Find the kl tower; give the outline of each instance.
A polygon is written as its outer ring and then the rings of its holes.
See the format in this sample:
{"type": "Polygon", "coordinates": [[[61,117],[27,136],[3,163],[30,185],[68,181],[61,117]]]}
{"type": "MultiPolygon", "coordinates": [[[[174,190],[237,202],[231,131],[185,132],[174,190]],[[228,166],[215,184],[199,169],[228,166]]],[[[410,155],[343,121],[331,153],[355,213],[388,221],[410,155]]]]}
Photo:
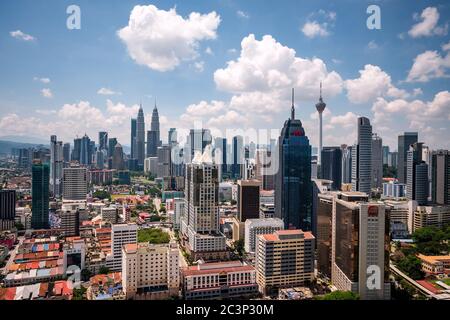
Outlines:
{"type": "Polygon", "coordinates": [[[319,114],[319,141],[318,160],[318,165],[321,165],[321,161],[322,143],[322,114],[326,107],[326,105],[323,101],[322,96],[322,81],[320,84],[320,96],[319,101],[316,105],[316,108],[319,114]]]}

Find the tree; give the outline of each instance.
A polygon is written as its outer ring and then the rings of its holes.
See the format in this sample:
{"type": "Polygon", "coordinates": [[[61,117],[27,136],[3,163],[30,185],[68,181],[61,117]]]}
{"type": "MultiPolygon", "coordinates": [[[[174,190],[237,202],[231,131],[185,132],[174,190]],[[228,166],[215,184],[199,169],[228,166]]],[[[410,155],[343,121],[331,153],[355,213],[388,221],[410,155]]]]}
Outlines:
{"type": "Polygon", "coordinates": [[[349,291],[341,291],[337,290],[339,291],[335,291],[318,298],[320,300],[359,300],[359,295],[353,292],[349,291]]]}
{"type": "Polygon", "coordinates": [[[101,200],[107,199],[111,201],[111,194],[108,192],[104,190],[98,190],[94,192],[93,195],[94,198],[97,198],[101,200]]]}
{"type": "Polygon", "coordinates": [[[230,205],[234,205],[233,206],[237,204],[237,201],[233,199],[232,199],[230,203],[232,204],[230,205]]]}
{"type": "Polygon", "coordinates": [[[106,274],[110,273],[110,271],[108,267],[104,266],[102,266],[101,268],[100,266],[99,273],[100,274],[106,274]]]}
{"type": "Polygon", "coordinates": [[[407,274],[410,277],[415,280],[423,279],[424,277],[424,272],[422,271],[421,264],[421,260],[415,256],[413,255],[408,255],[397,263],[397,267],[407,274]]]}
{"type": "Polygon", "coordinates": [[[138,242],[148,242],[152,244],[160,244],[169,243],[170,239],[170,235],[162,230],[157,228],[154,228],[150,229],[142,229],[138,231],[138,242]]]}
{"type": "Polygon", "coordinates": [[[84,296],[87,290],[87,289],[82,286],[79,287],[81,288],[75,288],[73,289],[73,293],[72,300],[83,300],[85,299],[84,296]]]}
{"type": "Polygon", "coordinates": [[[244,240],[242,239],[238,239],[240,240],[234,241],[233,245],[233,249],[236,253],[237,255],[241,257],[243,256],[245,251],[244,246],[244,240]]]}
{"type": "Polygon", "coordinates": [[[88,271],[88,269],[85,269],[87,268],[81,270],[81,277],[83,281],[88,281],[92,275],[92,274],[89,269],[88,271]]]}

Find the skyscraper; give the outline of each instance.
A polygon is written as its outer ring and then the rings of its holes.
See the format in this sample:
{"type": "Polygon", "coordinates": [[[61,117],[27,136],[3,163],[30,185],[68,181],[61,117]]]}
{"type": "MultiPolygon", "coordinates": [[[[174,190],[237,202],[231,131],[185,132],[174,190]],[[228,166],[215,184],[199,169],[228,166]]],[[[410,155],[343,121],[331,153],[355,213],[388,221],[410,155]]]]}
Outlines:
{"type": "Polygon", "coordinates": [[[363,117],[359,117],[357,121],[358,131],[356,144],[352,147],[352,191],[358,191],[363,192],[370,196],[371,191],[372,159],[372,127],[368,118],[363,117]]]}
{"type": "Polygon", "coordinates": [[[50,144],[50,192],[54,197],[59,198],[62,192],[62,172],[64,164],[63,153],[63,147],[61,141],[57,141],[57,136],[52,134],[50,144]]]}
{"type": "Polygon", "coordinates": [[[340,190],[342,182],[342,151],[340,147],[325,147],[322,149],[321,156],[322,161],[321,168],[321,179],[324,179],[333,181],[332,186],[333,190],[340,190]]]}
{"type": "Polygon", "coordinates": [[[321,160],[322,154],[322,148],[323,144],[322,137],[322,114],[326,107],[326,105],[323,101],[322,96],[322,83],[320,83],[320,96],[319,101],[316,105],[316,108],[319,114],[319,141],[318,160],[318,165],[320,166],[322,162],[322,158],[321,160]]]}
{"type": "Polygon", "coordinates": [[[157,156],[158,140],[158,136],[156,131],[150,130],[151,131],[147,131],[147,142],[146,157],[155,157],[157,156]]]}
{"type": "Polygon", "coordinates": [[[86,133],[81,140],[81,145],[80,160],[80,164],[87,166],[91,164],[92,160],[92,150],[91,141],[89,137],[88,137],[86,133]]]}
{"type": "Polygon", "coordinates": [[[65,143],[63,146],[63,157],[64,161],[66,164],[70,162],[71,158],[70,151],[71,151],[71,147],[70,143],[65,143]]]}
{"type": "Polygon", "coordinates": [[[143,169],[144,162],[145,156],[145,122],[144,113],[141,105],[138,112],[136,128],[136,145],[138,164],[143,169]]]}
{"type": "Polygon", "coordinates": [[[231,166],[232,175],[234,179],[238,179],[242,178],[242,166],[244,163],[244,152],[243,137],[241,136],[235,136],[232,141],[233,145],[232,144],[233,156],[233,162],[231,166]]]}
{"type": "Polygon", "coordinates": [[[63,199],[66,201],[86,201],[87,189],[87,170],[85,167],[81,167],[77,165],[74,165],[63,170],[64,188],[63,199]]]}
{"type": "Polygon", "coordinates": [[[49,229],[49,180],[50,170],[49,165],[35,162],[32,167],[32,216],[31,227],[34,229],[49,229]]]}
{"type": "Polygon", "coordinates": [[[450,152],[447,150],[439,150],[432,153],[432,199],[433,203],[441,205],[450,205],[450,152]]]}
{"type": "Polygon", "coordinates": [[[348,184],[351,183],[352,171],[352,146],[348,146],[344,144],[342,146],[341,144],[342,156],[342,183],[348,184]]]}
{"type": "Polygon", "coordinates": [[[108,148],[108,133],[103,131],[101,132],[99,132],[99,149],[100,151],[109,149],[108,148]]]}
{"type": "Polygon", "coordinates": [[[239,180],[238,183],[237,199],[238,213],[238,221],[244,222],[248,219],[259,219],[260,197],[260,190],[261,182],[258,180],[239,180]]]}
{"type": "Polygon", "coordinates": [[[221,177],[226,176],[228,175],[227,156],[227,140],[228,139],[219,137],[215,139],[214,146],[215,163],[220,165],[220,171],[221,177]]]}
{"type": "Polygon", "coordinates": [[[137,119],[132,118],[131,121],[131,139],[130,143],[131,147],[131,158],[133,159],[137,159],[136,139],[137,135],[137,119]]]}
{"type": "Polygon", "coordinates": [[[112,169],[120,170],[124,170],[125,166],[123,153],[123,149],[120,143],[117,143],[114,148],[114,152],[112,158],[112,169]]]}
{"type": "Polygon", "coordinates": [[[383,152],[382,139],[375,132],[372,137],[372,166],[371,183],[371,187],[380,189],[382,188],[383,168],[383,152]]]}
{"type": "Polygon", "coordinates": [[[108,143],[108,158],[114,157],[113,156],[115,150],[115,147],[117,144],[118,143],[117,138],[109,138],[108,143]]]}
{"type": "Polygon", "coordinates": [[[156,137],[157,147],[161,146],[160,131],[160,127],[158,109],[157,110],[156,100],[155,103],[154,108],[152,112],[151,125],[151,131],[157,132],[156,133],[156,137]]]}
{"type": "Polygon", "coordinates": [[[382,157],[383,165],[387,165],[388,163],[388,159],[390,151],[390,150],[389,146],[382,146],[382,157]]]}
{"type": "Polygon", "coordinates": [[[172,146],[178,143],[177,138],[177,133],[176,128],[170,128],[168,134],[168,143],[171,147],[172,146]]]}
{"type": "Polygon", "coordinates": [[[77,138],[75,139],[74,140],[74,147],[72,151],[72,161],[75,161],[80,162],[81,156],[81,148],[82,140],[81,138],[77,138]]]}
{"type": "Polygon", "coordinates": [[[398,145],[397,170],[397,174],[399,183],[407,183],[407,153],[411,144],[418,142],[418,132],[405,132],[404,135],[398,135],[398,145]]]}
{"type": "Polygon", "coordinates": [[[291,118],[285,121],[278,144],[279,152],[278,171],[276,176],[275,191],[275,204],[276,210],[275,215],[284,221],[286,229],[300,229],[306,231],[312,231],[312,193],[311,170],[311,147],[307,136],[300,120],[295,119],[294,94],[294,90],[292,90],[292,97],[291,118]]]}
{"type": "Polygon", "coordinates": [[[211,133],[209,129],[191,129],[189,134],[188,141],[187,143],[190,156],[190,158],[188,158],[186,162],[188,162],[194,158],[196,152],[203,154],[205,150],[206,146],[210,145],[212,142],[212,138],[211,133]]]}
{"type": "Polygon", "coordinates": [[[0,190],[0,231],[12,229],[15,225],[16,205],[16,190],[9,190],[3,189],[5,190],[0,190]]]}
{"type": "Polygon", "coordinates": [[[411,145],[407,153],[407,173],[406,177],[407,191],[407,199],[417,201],[417,205],[426,205],[428,196],[428,166],[422,159],[422,149],[423,143],[416,142],[411,145]]]}

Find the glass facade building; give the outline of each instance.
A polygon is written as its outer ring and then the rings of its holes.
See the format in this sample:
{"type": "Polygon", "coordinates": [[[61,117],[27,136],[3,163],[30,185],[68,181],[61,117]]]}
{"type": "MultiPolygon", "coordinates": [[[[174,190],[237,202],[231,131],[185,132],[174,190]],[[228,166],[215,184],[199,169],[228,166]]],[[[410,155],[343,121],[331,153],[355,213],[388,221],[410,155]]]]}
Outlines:
{"type": "Polygon", "coordinates": [[[49,182],[50,170],[49,165],[40,163],[38,164],[33,164],[32,169],[32,216],[31,227],[34,229],[49,229],[49,182]]]}

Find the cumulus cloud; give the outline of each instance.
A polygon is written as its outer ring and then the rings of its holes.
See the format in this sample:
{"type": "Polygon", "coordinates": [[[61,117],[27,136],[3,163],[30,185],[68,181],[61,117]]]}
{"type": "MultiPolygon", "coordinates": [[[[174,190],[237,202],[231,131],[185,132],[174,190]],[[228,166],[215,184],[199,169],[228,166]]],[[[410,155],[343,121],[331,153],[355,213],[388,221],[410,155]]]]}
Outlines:
{"type": "Polygon", "coordinates": [[[176,67],[183,61],[194,60],[199,56],[199,45],[201,41],[213,39],[217,38],[217,29],[221,20],[219,15],[215,12],[204,14],[193,12],[186,18],[178,15],[174,7],[168,11],[162,10],[153,5],[143,6],[137,5],[133,9],[130,15],[128,26],[121,29],[117,32],[119,37],[125,44],[132,59],[138,64],[147,66],[151,69],[162,72],[172,70],[176,67]]]}
{"type": "Polygon", "coordinates": [[[440,15],[436,7],[427,7],[421,13],[420,18],[416,13],[415,18],[421,21],[412,26],[408,33],[411,37],[416,38],[423,37],[427,37],[435,35],[446,35],[448,31],[448,23],[443,26],[437,26],[439,19],[440,15]]]}
{"type": "Polygon", "coordinates": [[[392,83],[391,77],[384,71],[380,67],[368,64],[363,68],[365,69],[359,71],[360,75],[360,78],[346,80],[345,85],[347,92],[347,96],[350,102],[358,104],[372,101],[378,97],[386,96],[390,97],[405,98],[410,95],[404,90],[396,88],[392,83]]]}
{"type": "Polygon", "coordinates": [[[333,24],[336,19],[336,13],[332,11],[326,11],[321,9],[320,11],[314,12],[309,15],[307,20],[301,29],[304,35],[309,38],[322,37],[328,36],[330,33],[328,29],[331,26],[333,26],[333,24]]]}
{"type": "Polygon", "coordinates": [[[406,81],[409,82],[427,82],[435,78],[440,78],[449,76],[446,72],[450,67],[450,45],[443,45],[443,50],[448,52],[441,55],[438,51],[426,51],[418,55],[414,60],[414,62],[408,74],[406,81]]]}
{"type": "Polygon", "coordinates": [[[101,88],[97,91],[97,94],[102,95],[121,95],[121,92],[117,92],[108,88],[103,87],[101,88]]]}
{"type": "Polygon", "coordinates": [[[38,77],[34,77],[33,79],[34,81],[38,81],[45,84],[48,84],[52,81],[49,78],[43,77],[42,78],[38,77]]]}
{"type": "Polygon", "coordinates": [[[45,88],[41,90],[41,95],[46,98],[53,98],[53,94],[52,92],[49,88],[45,88]]]}
{"type": "Polygon", "coordinates": [[[15,30],[17,31],[11,31],[10,34],[12,37],[20,40],[27,41],[33,41],[37,39],[31,35],[25,33],[20,30],[15,30]]]}

